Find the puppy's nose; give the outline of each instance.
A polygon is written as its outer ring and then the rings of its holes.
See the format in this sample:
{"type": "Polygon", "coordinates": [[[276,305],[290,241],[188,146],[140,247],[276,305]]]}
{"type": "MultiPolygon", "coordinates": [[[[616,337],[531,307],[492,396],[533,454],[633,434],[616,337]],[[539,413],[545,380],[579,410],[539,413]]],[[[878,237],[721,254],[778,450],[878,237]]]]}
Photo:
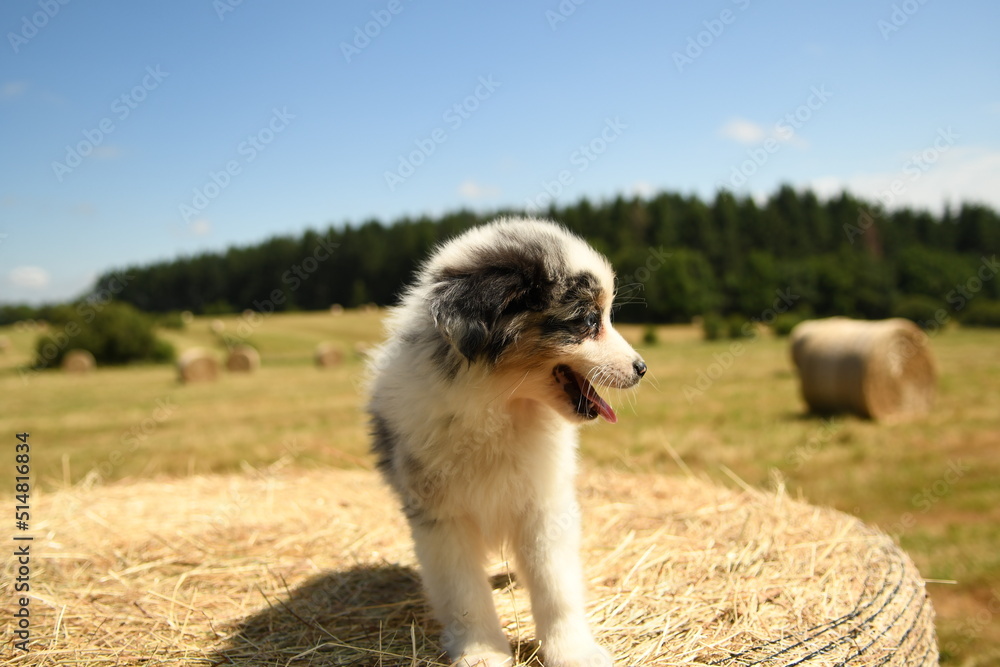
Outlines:
{"type": "Polygon", "coordinates": [[[639,359],[633,362],[633,368],[636,375],[641,378],[646,373],[647,367],[642,359],[639,359]]]}

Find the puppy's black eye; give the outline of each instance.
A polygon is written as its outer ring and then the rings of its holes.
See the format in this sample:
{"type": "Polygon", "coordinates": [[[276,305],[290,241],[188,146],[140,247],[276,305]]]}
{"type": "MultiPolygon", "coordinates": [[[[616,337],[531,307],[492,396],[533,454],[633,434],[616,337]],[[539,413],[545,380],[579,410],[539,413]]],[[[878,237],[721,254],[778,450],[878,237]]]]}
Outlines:
{"type": "Polygon", "coordinates": [[[596,332],[599,327],[600,323],[600,319],[598,313],[588,313],[584,318],[584,326],[591,332],[596,332]]]}

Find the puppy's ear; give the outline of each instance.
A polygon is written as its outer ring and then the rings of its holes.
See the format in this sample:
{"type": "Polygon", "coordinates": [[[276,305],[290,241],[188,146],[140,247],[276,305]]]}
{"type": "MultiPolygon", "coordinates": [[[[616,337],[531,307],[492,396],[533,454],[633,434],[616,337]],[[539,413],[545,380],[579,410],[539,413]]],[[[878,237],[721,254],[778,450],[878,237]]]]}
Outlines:
{"type": "Polygon", "coordinates": [[[546,305],[547,285],[536,272],[523,272],[510,267],[493,266],[474,270],[445,272],[430,292],[430,311],[440,332],[469,362],[484,358],[491,362],[496,362],[505,348],[517,339],[519,331],[515,321],[517,315],[526,311],[541,311],[546,305]]]}

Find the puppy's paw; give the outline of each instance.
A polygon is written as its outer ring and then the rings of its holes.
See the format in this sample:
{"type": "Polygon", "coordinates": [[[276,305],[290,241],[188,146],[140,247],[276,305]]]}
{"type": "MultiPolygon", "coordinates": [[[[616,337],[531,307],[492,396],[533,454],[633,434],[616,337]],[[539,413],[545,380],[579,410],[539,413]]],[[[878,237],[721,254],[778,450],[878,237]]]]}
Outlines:
{"type": "Polygon", "coordinates": [[[487,650],[485,651],[477,651],[463,654],[461,658],[454,663],[454,667],[512,667],[514,660],[510,654],[487,650]]]}
{"type": "Polygon", "coordinates": [[[551,646],[547,649],[543,648],[543,652],[545,659],[544,663],[546,667],[613,667],[614,661],[609,652],[592,641],[582,642],[576,646],[551,646]]]}

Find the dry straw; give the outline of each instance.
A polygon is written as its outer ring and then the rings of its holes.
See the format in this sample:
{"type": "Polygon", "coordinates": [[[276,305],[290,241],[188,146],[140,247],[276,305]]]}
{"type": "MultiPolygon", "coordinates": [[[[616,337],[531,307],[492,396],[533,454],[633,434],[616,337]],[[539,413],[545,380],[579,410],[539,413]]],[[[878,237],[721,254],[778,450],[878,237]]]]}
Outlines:
{"type": "Polygon", "coordinates": [[[96,362],[93,354],[86,350],[75,349],[69,351],[64,355],[61,366],[62,370],[67,373],[80,374],[90,373],[96,366],[96,362]]]}
{"type": "Polygon", "coordinates": [[[256,349],[248,345],[236,345],[230,350],[226,364],[227,370],[233,372],[253,372],[259,369],[261,362],[259,353],[256,349]]]}
{"type": "MultiPolygon", "coordinates": [[[[30,658],[0,659],[2,665],[283,665],[399,667],[447,665],[438,642],[440,628],[432,619],[422,593],[405,522],[394,500],[371,471],[251,472],[241,476],[192,477],[175,481],[120,483],[88,489],[76,488],[37,497],[31,609],[35,641],[30,658]]],[[[580,479],[585,538],[582,552],[590,595],[589,616],[598,639],[618,656],[618,665],[820,666],[937,665],[933,613],[920,574],[890,538],[841,513],[792,501],[783,492],[731,491],[691,479],[590,472],[580,479]]],[[[526,593],[497,561],[494,598],[520,665],[540,665],[526,593]]],[[[16,559],[7,553],[1,582],[4,604],[9,604],[16,559]]]]}
{"type": "Polygon", "coordinates": [[[343,362],[343,353],[339,346],[329,342],[324,342],[317,345],[314,354],[314,359],[316,366],[323,368],[336,366],[343,362]]]}
{"type": "Polygon", "coordinates": [[[862,321],[843,318],[829,318],[803,322],[793,329],[790,336],[792,357],[799,374],[802,396],[812,410],[821,413],[850,412],[877,420],[910,418],[926,414],[933,404],[936,380],[935,364],[924,333],[911,321],[898,318],[880,321],[862,321]]]}
{"type": "Polygon", "coordinates": [[[185,351],[178,359],[177,364],[180,381],[186,383],[217,380],[219,372],[219,364],[212,352],[203,348],[192,348],[185,351]]]}

